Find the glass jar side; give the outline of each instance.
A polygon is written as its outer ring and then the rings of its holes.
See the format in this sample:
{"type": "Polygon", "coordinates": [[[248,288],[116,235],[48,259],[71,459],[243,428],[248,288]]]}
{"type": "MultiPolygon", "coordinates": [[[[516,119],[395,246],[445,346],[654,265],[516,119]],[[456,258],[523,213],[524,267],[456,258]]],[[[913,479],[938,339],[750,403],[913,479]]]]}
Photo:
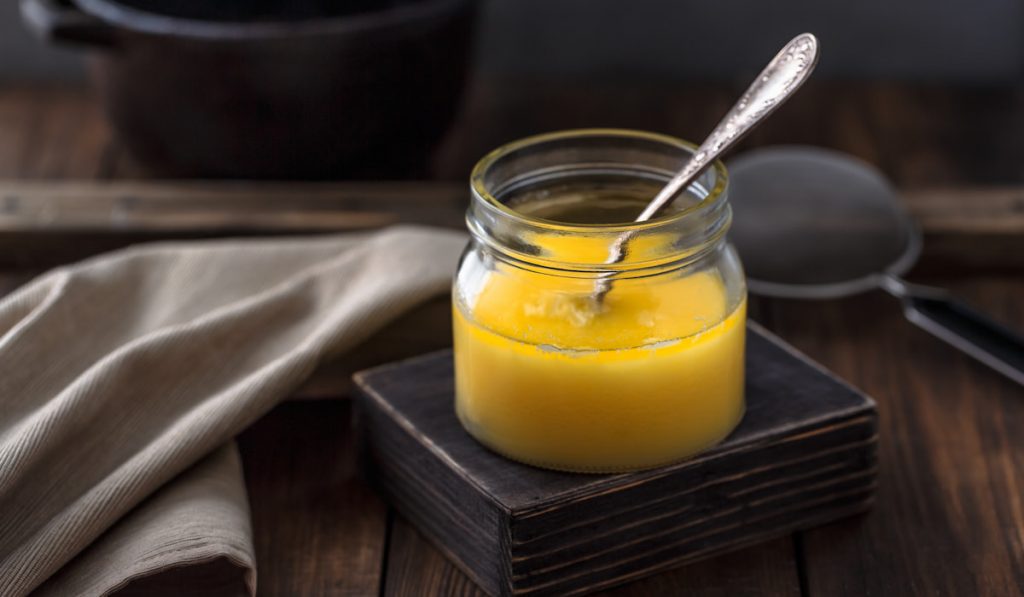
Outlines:
{"type": "MultiPolygon", "coordinates": [[[[483,444],[511,458],[544,467],[585,472],[607,472],[652,467],[679,460],[717,443],[735,427],[743,413],[743,350],[746,290],[738,258],[724,238],[729,219],[724,186],[709,182],[716,194],[695,198],[685,214],[643,226],[631,238],[630,258],[612,269],[603,263],[610,243],[624,231],[614,226],[575,226],[525,217],[491,203],[495,196],[475,198],[467,220],[474,237],[461,260],[454,287],[456,409],[463,426],[483,444]],[[610,273],[616,275],[612,290],[596,308],[592,299],[597,278],[610,273]]],[[[549,164],[545,176],[571,191],[580,169],[549,164]]],[[[613,168],[620,181],[628,182],[622,162],[613,168]]],[[[506,194],[502,200],[515,202],[516,194],[506,194]]],[[[607,188],[611,179],[605,178],[598,188],[607,188]]],[[[531,176],[529,169],[516,176],[531,176]]]]}

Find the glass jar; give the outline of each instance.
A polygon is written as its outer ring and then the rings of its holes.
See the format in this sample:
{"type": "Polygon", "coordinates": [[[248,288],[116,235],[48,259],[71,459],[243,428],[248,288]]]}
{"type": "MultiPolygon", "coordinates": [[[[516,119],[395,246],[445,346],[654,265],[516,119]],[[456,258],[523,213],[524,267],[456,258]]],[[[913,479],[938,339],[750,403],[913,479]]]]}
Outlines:
{"type": "Polygon", "coordinates": [[[654,467],[678,461],[716,444],[730,433],[742,418],[746,287],[738,257],[725,238],[731,220],[725,167],[718,161],[672,204],[672,211],[646,223],[631,222],[695,149],[692,144],[667,136],[628,130],[596,129],[553,133],[524,139],[496,149],[477,164],[471,176],[472,197],[466,220],[472,236],[460,262],[453,290],[456,411],[463,426],[475,439],[504,456],[536,466],[577,472],[612,472],[654,467]],[[623,261],[608,263],[613,244],[626,235],[623,261]],[[602,296],[597,289],[610,280],[610,290],[602,296]]]}

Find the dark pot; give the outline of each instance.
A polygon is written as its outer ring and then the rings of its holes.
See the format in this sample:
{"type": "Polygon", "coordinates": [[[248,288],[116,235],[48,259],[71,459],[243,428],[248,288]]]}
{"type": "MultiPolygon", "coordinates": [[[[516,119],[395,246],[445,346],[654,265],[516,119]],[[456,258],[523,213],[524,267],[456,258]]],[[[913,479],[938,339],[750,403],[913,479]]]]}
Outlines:
{"type": "Polygon", "coordinates": [[[337,14],[335,5],[354,6],[353,2],[258,0],[75,0],[73,5],[51,0],[21,0],[25,22],[46,40],[78,44],[95,49],[92,73],[117,137],[142,163],[164,175],[247,178],[318,178],[363,177],[403,178],[424,175],[431,151],[454,117],[464,83],[475,13],[475,0],[362,0],[379,8],[350,15],[337,14]],[[273,12],[283,5],[287,13],[273,12]]]}

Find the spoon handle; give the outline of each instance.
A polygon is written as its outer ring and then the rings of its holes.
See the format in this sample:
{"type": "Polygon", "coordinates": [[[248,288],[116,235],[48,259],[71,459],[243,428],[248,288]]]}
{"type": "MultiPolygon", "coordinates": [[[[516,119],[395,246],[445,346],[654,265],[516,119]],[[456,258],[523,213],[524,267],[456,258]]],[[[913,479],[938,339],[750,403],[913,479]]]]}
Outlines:
{"type": "MultiPolygon", "coordinates": [[[[641,222],[649,220],[670,203],[684,190],[713,162],[792,95],[809,77],[817,63],[819,56],[819,42],[813,34],[803,33],[791,40],[770,62],[713,131],[697,149],[689,161],[666,185],[634,221],[641,222]]],[[[631,235],[627,233],[618,237],[612,244],[607,264],[622,263],[628,251],[627,244],[631,235]]],[[[592,298],[600,305],[611,288],[613,275],[607,274],[599,278],[592,298]]]]}
{"type": "Polygon", "coordinates": [[[705,169],[791,96],[809,77],[818,61],[819,47],[818,40],[813,34],[803,33],[791,40],[771,61],[695,152],[690,160],[647,206],[637,218],[638,222],[649,220],[670,203],[698,177],[705,169]]]}

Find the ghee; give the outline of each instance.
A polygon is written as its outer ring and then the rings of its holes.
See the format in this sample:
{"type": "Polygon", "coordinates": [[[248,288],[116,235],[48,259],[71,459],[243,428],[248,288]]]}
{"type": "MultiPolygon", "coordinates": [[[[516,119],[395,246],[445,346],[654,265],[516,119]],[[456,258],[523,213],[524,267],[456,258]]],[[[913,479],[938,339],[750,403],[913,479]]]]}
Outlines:
{"type": "Polygon", "coordinates": [[[510,143],[481,158],[470,177],[471,199],[466,221],[472,238],[460,262],[453,288],[455,410],[464,428],[481,443],[510,458],[545,468],[584,472],[611,472],[650,468],[682,460],[721,441],[736,427],[744,413],[745,282],[737,254],[725,238],[731,220],[726,169],[718,161],[654,220],[635,225],[634,219],[677,169],[698,149],[692,144],[663,135],[615,129],[589,129],[545,134],[510,143]],[[624,261],[608,264],[609,251],[628,234],[624,261]],[[594,299],[598,281],[613,274],[612,288],[601,301],[594,299]]]}
{"type": "MultiPolygon", "coordinates": [[[[510,458],[543,467],[586,472],[630,470],[658,466],[688,457],[719,442],[732,431],[743,415],[743,355],[745,332],[745,299],[729,309],[726,289],[714,270],[653,280],[642,279],[617,282],[599,310],[589,304],[594,281],[553,276],[512,268],[490,271],[471,307],[454,301],[454,327],[457,413],[464,427],[483,444],[510,458]]],[[[572,250],[572,239],[563,239],[562,253],[572,250]]],[[[593,250],[581,241],[580,251],[593,250]]]]}

